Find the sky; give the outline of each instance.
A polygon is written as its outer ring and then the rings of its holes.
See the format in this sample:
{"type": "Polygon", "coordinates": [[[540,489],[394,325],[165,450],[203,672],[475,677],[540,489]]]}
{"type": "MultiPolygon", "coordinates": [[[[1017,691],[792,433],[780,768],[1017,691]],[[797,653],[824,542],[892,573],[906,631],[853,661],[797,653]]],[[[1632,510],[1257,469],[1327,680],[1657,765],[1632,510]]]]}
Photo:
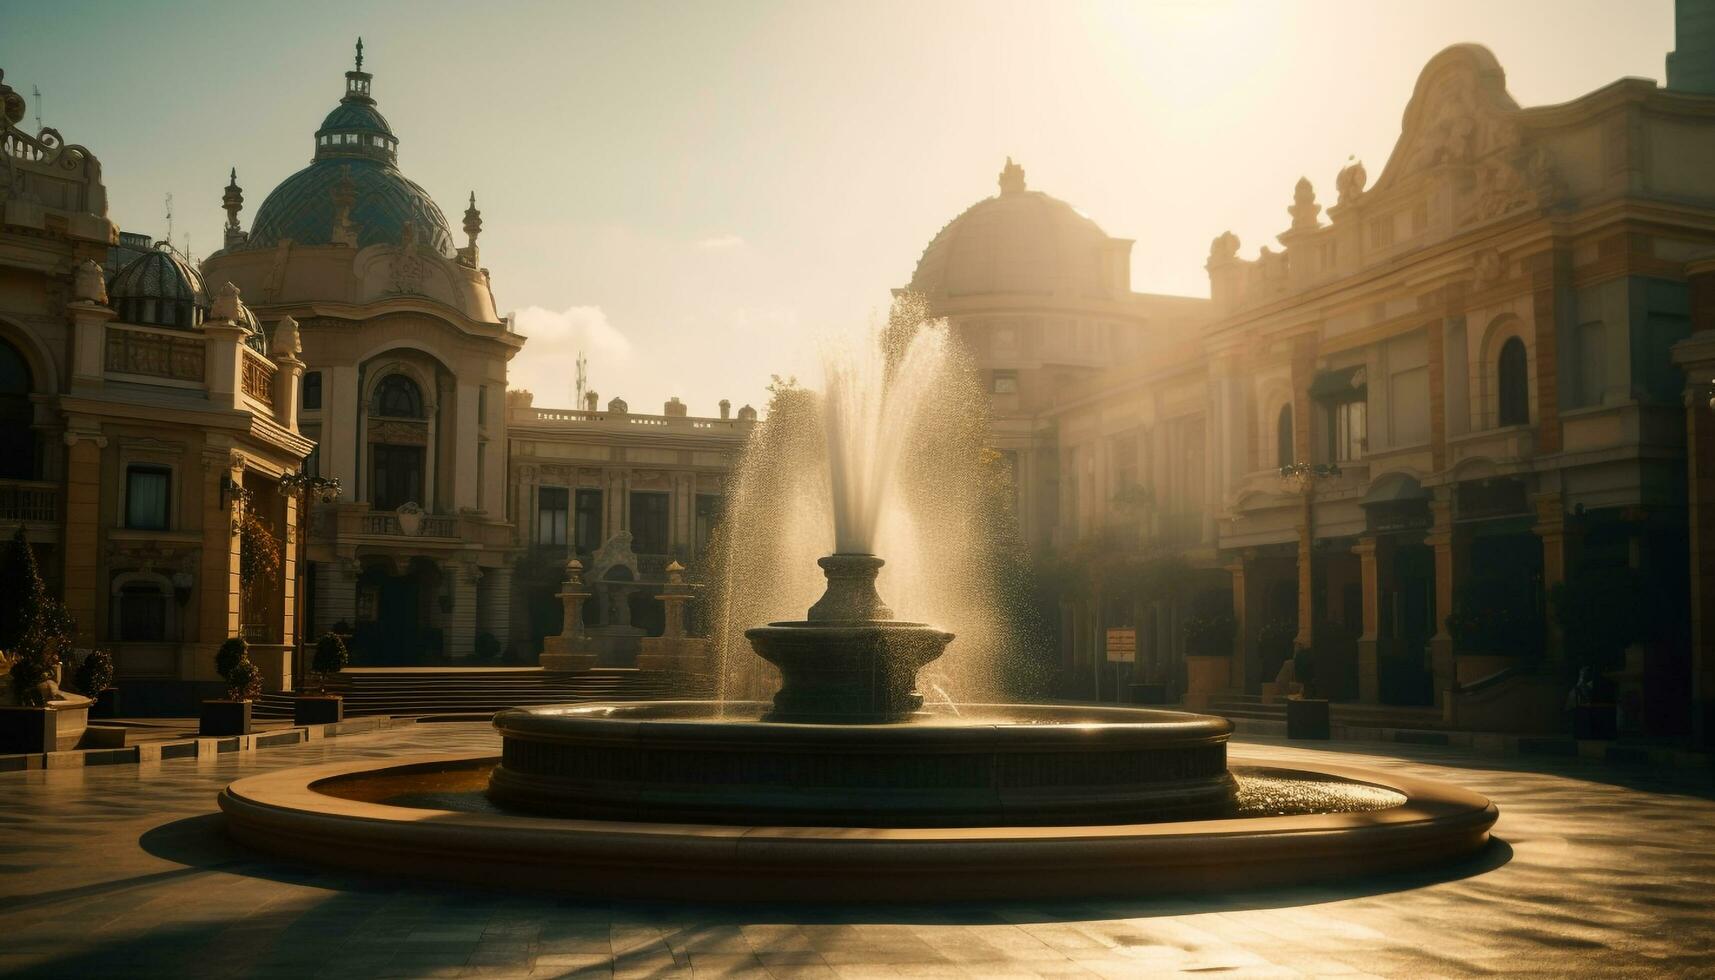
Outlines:
{"type": "Polygon", "coordinates": [[[49,125],[102,160],[112,216],[124,230],[166,236],[165,195],[173,194],[173,240],[203,257],[221,241],[221,191],[236,166],[251,218],[271,187],[310,162],[313,132],[341,95],[355,37],[362,35],[377,102],[400,139],[399,167],[442,205],[458,239],[465,196],[474,190],[485,221],[480,243],[500,311],[515,312],[529,343],[511,366],[512,386],[533,389],[537,406],[570,406],[577,352],[587,353],[591,388],[647,413],[676,395],[696,414],[714,415],[719,398],[762,406],[771,374],[812,377],[820,337],[876,322],[936,231],[971,204],[992,194],[1007,155],[1024,166],[1030,187],[1069,201],[1116,237],[1133,239],[1134,289],[1205,297],[1209,240],[1230,228],[1249,257],[1286,227],[1294,182],[1307,175],[1327,204],[1337,170],[1353,155],[1380,174],[1420,68],[1447,44],[1478,41],[1495,52],[1521,105],[1562,103],[1626,75],[1661,80],[1673,37],[1672,0],[1014,2],[965,0],[625,3],[390,2],[196,3],[8,0],[0,14],[0,71],[49,125]]]}

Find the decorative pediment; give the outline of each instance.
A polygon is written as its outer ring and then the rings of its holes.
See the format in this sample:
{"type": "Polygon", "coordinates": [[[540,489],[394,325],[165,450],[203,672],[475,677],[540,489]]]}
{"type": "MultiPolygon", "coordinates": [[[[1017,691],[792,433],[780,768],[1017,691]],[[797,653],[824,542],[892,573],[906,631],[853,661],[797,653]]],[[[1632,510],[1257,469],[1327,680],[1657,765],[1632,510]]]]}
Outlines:
{"type": "Polygon", "coordinates": [[[1504,71],[1488,48],[1468,43],[1446,48],[1424,67],[1403,117],[1401,135],[1372,191],[1383,191],[1405,179],[1445,165],[1468,166],[1497,153],[1517,149],[1521,137],[1513,115],[1520,107],[1506,90],[1504,71]]]}

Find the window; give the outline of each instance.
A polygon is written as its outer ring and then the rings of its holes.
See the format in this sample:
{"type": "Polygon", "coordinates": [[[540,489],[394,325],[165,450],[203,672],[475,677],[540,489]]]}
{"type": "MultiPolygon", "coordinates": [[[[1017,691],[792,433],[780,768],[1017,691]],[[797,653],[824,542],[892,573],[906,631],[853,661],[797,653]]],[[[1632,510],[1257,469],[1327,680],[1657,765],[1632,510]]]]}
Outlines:
{"type": "Polygon", "coordinates": [[[1276,466],[1285,467],[1295,462],[1294,422],[1293,407],[1290,403],[1281,407],[1277,417],[1276,436],[1276,466]]]}
{"type": "Polygon", "coordinates": [[[632,492],[630,502],[630,525],[635,552],[641,554],[662,555],[667,553],[670,547],[669,514],[669,494],[660,492],[632,492]]]}
{"type": "Polygon", "coordinates": [[[592,553],[602,545],[603,514],[602,491],[595,489],[578,489],[575,496],[575,516],[574,539],[576,550],[581,553],[592,553]]]}
{"type": "Polygon", "coordinates": [[[695,499],[694,530],[694,540],[695,554],[699,556],[708,553],[714,530],[720,521],[723,499],[720,495],[698,494],[695,499]]]}
{"type": "Polygon", "coordinates": [[[538,490],[538,526],[537,543],[545,545],[566,545],[569,511],[568,499],[569,495],[567,488],[542,486],[538,490]]]}
{"type": "Polygon", "coordinates": [[[1392,416],[1391,447],[1400,448],[1423,445],[1429,442],[1431,433],[1429,408],[1430,392],[1428,368],[1424,366],[1394,373],[1389,381],[1391,385],[1389,410],[1392,416]]]}
{"type": "Polygon", "coordinates": [[[395,510],[406,502],[421,503],[423,498],[423,469],[424,451],[423,447],[382,444],[374,444],[370,446],[371,458],[371,505],[376,510],[395,510]]]}
{"type": "Polygon", "coordinates": [[[161,642],[167,640],[167,597],[159,586],[139,583],[124,586],[119,593],[119,640],[133,642],[161,642]]]}
{"type": "Polygon", "coordinates": [[[1016,394],[1018,390],[1018,383],[1017,372],[1013,370],[997,370],[993,372],[992,392],[997,395],[1007,395],[1016,394]]]}
{"type": "Polygon", "coordinates": [[[314,442],[312,448],[302,464],[302,471],[308,476],[320,476],[320,448],[319,431],[304,430],[303,435],[314,442]]]}
{"type": "Polygon", "coordinates": [[[125,526],[132,529],[151,530],[167,530],[169,522],[170,471],[164,467],[132,466],[127,469],[126,486],[126,515],[125,526]]]}
{"type": "Polygon", "coordinates": [[[5,341],[0,341],[0,478],[29,480],[35,478],[36,434],[33,428],[34,411],[30,398],[32,379],[28,366],[20,352],[5,341]]]}
{"type": "Polygon", "coordinates": [[[1366,424],[1367,420],[1367,402],[1363,400],[1347,400],[1331,404],[1332,425],[1330,431],[1332,442],[1330,455],[1335,462],[1355,461],[1362,458],[1367,446],[1366,424]]]}
{"type": "Polygon", "coordinates": [[[420,419],[424,416],[422,395],[419,388],[415,382],[401,374],[393,374],[382,380],[375,390],[372,406],[372,414],[383,417],[420,419]]]}
{"type": "Polygon", "coordinates": [[[307,373],[303,379],[301,399],[302,408],[307,411],[312,410],[320,410],[322,406],[322,375],[320,371],[307,373]]]}
{"type": "Polygon", "coordinates": [[[1528,384],[1528,366],[1526,349],[1521,339],[1512,336],[1502,345],[1498,360],[1498,426],[1527,425],[1530,421],[1528,384]]]}

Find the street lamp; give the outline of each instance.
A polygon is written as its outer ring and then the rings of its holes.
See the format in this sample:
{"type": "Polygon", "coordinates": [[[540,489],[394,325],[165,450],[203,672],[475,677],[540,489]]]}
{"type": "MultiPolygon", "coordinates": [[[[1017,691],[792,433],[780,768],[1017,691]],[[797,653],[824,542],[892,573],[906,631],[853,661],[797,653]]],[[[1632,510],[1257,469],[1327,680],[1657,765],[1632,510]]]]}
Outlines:
{"type": "Polygon", "coordinates": [[[305,645],[304,595],[302,587],[306,545],[306,533],[309,523],[309,505],[312,501],[331,505],[342,493],[339,479],[308,474],[301,469],[283,474],[279,482],[280,493],[296,498],[298,502],[298,518],[295,537],[297,581],[294,592],[294,618],[296,637],[294,648],[293,683],[296,690],[302,676],[305,645]]]}

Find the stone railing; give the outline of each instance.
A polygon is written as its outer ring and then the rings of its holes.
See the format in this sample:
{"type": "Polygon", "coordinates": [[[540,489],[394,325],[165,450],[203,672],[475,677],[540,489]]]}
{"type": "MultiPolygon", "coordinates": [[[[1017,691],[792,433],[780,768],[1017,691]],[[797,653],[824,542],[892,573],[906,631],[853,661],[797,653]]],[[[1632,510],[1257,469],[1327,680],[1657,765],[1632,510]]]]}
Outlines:
{"type": "Polygon", "coordinates": [[[204,383],[206,374],[206,355],[205,342],[201,336],[177,331],[110,324],[106,331],[104,368],[107,372],[162,379],[199,385],[204,383]]]}
{"type": "Polygon", "coordinates": [[[277,368],[260,355],[247,348],[243,348],[242,363],[241,389],[244,395],[266,407],[271,411],[274,401],[274,384],[277,368]]]}
{"type": "Polygon", "coordinates": [[[569,428],[593,428],[628,429],[643,428],[743,435],[755,425],[749,420],[637,414],[532,407],[511,409],[510,420],[517,423],[562,426],[569,428]]]}
{"type": "Polygon", "coordinates": [[[0,480],[0,524],[29,523],[58,523],[61,488],[55,483],[47,482],[0,480]]]}
{"type": "MultiPolygon", "coordinates": [[[[421,517],[416,533],[409,536],[439,538],[451,538],[459,536],[458,518],[454,516],[425,514],[421,517]]],[[[364,534],[407,536],[396,513],[390,512],[372,512],[362,515],[360,532],[364,534]]]]}

